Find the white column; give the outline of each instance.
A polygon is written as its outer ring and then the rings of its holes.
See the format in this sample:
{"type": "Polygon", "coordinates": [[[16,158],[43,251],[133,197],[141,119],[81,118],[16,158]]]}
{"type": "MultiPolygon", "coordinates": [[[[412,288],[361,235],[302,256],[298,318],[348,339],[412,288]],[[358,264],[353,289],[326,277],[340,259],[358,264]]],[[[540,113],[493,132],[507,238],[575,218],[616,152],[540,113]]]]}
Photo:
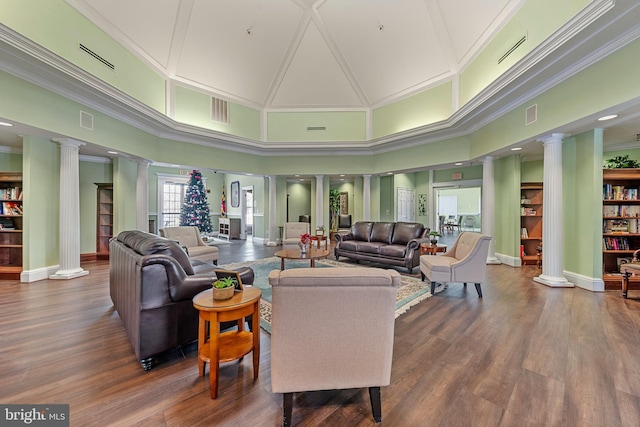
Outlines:
{"type": "Polygon", "coordinates": [[[276,217],[276,176],[268,176],[269,182],[269,238],[266,246],[277,246],[276,217]]]}
{"type": "Polygon", "coordinates": [[[70,279],[86,275],[88,271],[83,270],[80,265],[80,221],[79,198],[79,147],[85,143],[68,139],[53,140],[58,143],[60,147],[60,191],[59,248],[59,270],[49,279],[70,279]]]}
{"type": "Polygon", "coordinates": [[[542,274],[534,278],[536,282],[553,287],[574,287],[563,275],[563,218],[562,139],[565,134],[555,133],[549,137],[542,140],[544,144],[544,167],[543,190],[543,202],[542,239],[543,247],[542,274]]]}
{"type": "Polygon", "coordinates": [[[487,264],[500,264],[501,262],[496,258],[495,253],[494,228],[495,218],[495,185],[493,163],[493,156],[486,156],[483,161],[482,201],[481,216],[481,225],[482,233],[491,237],[487,259],[487,264]]]}
{"type": "Polygon", "coordinates": [[[371,198],[371,174],[363,175],[363,221],[369,221],[371,216],[370,212],[371,198]]]}
{"type": "Polygon", "coordinates": [[[150,162],[146,160],[139,160],[137,164],[136,198],[136,229],[142,231],[149,232],[148,184],[148,169],[150,162]]]}
{"type": "Polygon", "coordinates": [[[324,175],[316,175],[316,211],[315,216],[316,220],[315,221],[316,227],[324,226],[324,197],[323,193],[324,179],[324,175]]]}

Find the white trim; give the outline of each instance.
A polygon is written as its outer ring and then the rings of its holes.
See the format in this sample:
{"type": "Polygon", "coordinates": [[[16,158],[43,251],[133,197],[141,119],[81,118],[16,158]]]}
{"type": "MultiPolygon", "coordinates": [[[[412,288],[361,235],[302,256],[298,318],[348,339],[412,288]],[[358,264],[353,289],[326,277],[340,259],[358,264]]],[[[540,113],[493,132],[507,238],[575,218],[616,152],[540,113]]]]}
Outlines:
{"type": "Polygon", "coordinates": [[[513,267],[521,267],[522,265],[522,261],[520,257],[516,257],[508,255],[497,253],[496,252],[496,257],[502,264],[507,265],[513,267]]]}
{"type": "Polygon", "coordinates": [[[605,288],[604,281],[600,278],[589,277],[584,275],[564,270],[563,273],[567,280],[572,283],[577,287],[588,290],[594,292],[604,292],[605,288]]]}
{"type": "Polygon", "coordinates": [[[58,271],[60,265],[55,265],[31,270],[23,270],[20,275],[20,282],[27,283],[48,279],[58,271]]]}

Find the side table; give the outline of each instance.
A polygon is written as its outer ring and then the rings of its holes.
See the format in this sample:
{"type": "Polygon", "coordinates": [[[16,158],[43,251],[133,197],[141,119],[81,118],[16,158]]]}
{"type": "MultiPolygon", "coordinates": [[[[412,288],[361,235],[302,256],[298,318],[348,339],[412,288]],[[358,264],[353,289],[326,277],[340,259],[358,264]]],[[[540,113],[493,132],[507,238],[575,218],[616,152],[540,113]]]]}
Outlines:
{"type": "Polygon", "coordinates": [[[199,376],[204,376],[206,363],[210,362],[209,371],[210,393],[211,399],[217,399],[219,368],[219,363],[240,359],[250,352],[253,352],[253,367],[254,379],[257,379],[259,370],[260,344],[260,307],[261,289],[254,287],[245,287],[243,291],[236,292],[233,297],[227,300],[219,301],[213,300],[211,289],[206,290],[193,297],[194,307],[199,310],[198,353],[198,362],[199,376]],[[238,320],[238,329],[220,333],[220,322],[238,320]],[[252,331],[246,331],[244,318],[252,314],[252,331]]]}
{"type": "Polygon", "coordinates": [[[434,245],[430,243],[422,243],[420,246],[420,254],[423,255],[435,255],[439,252],[446,252],[447,249],[447,245],[443,244],[438,244],[434,245]]]}

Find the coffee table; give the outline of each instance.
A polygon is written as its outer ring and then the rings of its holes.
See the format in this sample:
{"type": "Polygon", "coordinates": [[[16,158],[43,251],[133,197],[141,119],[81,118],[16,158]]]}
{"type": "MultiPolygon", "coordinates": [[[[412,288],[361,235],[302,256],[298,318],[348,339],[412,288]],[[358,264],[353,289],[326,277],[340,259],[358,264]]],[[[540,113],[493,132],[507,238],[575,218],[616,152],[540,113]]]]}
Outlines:
{"type": "Polygon", "coordinates": [[[288,249],[282,250],[275,252],[275,256],[281,258],[281,270],[285,270],[285,259],[296,260],[303,260],[307,259],[310,260],[310,267],[315,267],[315,260],[325,258],[329,256],[329,249],[317,249],[312,247],[305,253],[301,253],[300,249],[288,249]]]}
{"type": "Polygon", "coordinates": [[[256,287],[244,287],[244,291],[236,292],[232,298],[223,301],[213,300],[211,289],[203,291],[193,297],[193,305],[199,312],[198,351],[198,361],[199,375],[204,376],[206,362],[210,363],[209,370],[210,394],[211,399],[216,399],[218,390],[219,363],[240,359],[250,352],[253,352],[253,369],[254,379],[257,379],[259,370],[260,344],[260,306],[261,290],[256,287]],[[238,320],[238,329],[220,333],[220,322],[238,320]],[[252,314],[252,320],[251,331],[245,331],[245,318],[252,314]]]}

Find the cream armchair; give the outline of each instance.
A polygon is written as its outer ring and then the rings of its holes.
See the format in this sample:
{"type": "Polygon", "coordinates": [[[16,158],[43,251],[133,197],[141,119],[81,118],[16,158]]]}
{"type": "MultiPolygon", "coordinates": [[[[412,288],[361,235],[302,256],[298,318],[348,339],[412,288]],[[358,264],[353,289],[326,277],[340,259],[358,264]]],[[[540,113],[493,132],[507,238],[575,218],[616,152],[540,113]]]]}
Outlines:
{"type": "Polygon", "coordinates": [[[272,289],[271,380],[273,393],[283,393],[283,426],[290,426],[294,392],[300,392],[368,387],[375,422],[381,422],[380,386],[389,386],[392,362],[395,316],[395,301],[401,275],[396,271],[374,268],[299,268],[282,271],[274,270],[268,275],[272,289]]]}
{"type": "Polygon", "coordinates": [[[309,234],[310,232],[310,224],[306,222],[288,222],[284,224],[283,235],[283,249],[298,249],[298,243],[300,240],[300,236],[306,233],[309,234]]]}
{"type": "Polygon", "coordinates": [[[440,256],[426,255],[420,256],[420,269],[423,282],[427,278],[431,283],[431,293],[434,294],[436,282],[448,283],[459,282],[466,286],[467,282],[474,283],[479,297],[482,297],[481,284],[484,280],[488,251],[491,237],[473,232],[461,232],[454,244],[447,252],[440,256]]]}
{"type": "Polygon", "coordinates": [[[177,227],[170,227],[159,229],[160,236],[164,237],[171,240],[177,241],[180,245],[186,249],[190,259],[193,259],[208,262],[212,262],[216,265],[219,255],[219,251],[217,247],[207,245],[201,238],[199,229],[194,226],[181,226],[177,227]]]}

